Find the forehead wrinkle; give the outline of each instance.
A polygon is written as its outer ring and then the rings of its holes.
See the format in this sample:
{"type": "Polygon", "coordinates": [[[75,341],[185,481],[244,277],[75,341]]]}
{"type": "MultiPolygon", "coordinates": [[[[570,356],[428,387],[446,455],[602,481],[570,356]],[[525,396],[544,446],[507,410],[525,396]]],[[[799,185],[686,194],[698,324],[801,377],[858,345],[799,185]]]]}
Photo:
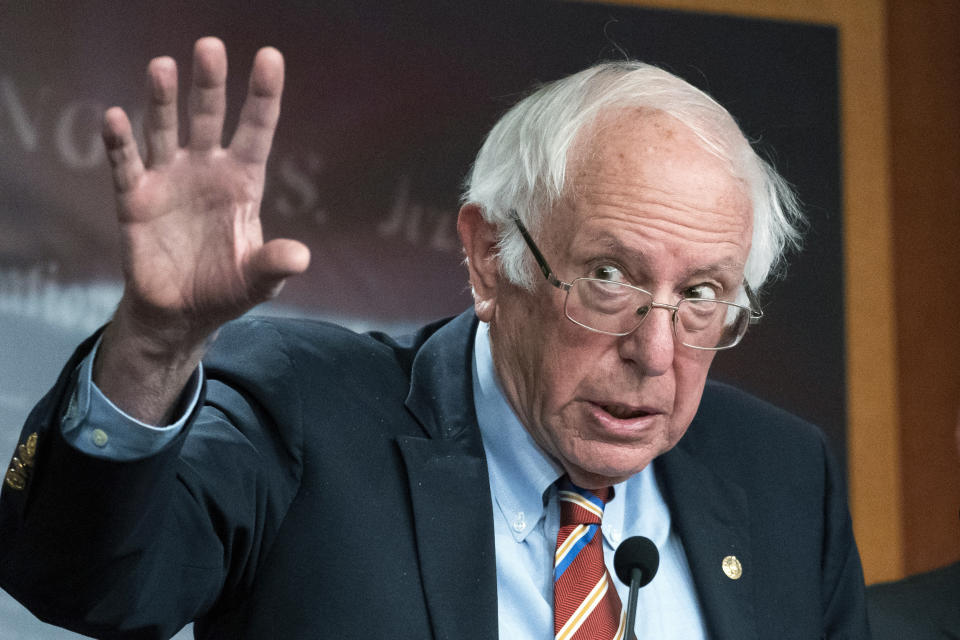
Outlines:
{"type": "MultiPolygon", "coordinates": [[[[592,209],[595,201],[601,201],[599,205],[606,209],[633,209],[639,204],[644,208],[644,213],[670,220],[676,218],[698,221],[713,216],[728,220],[732,226],[740,227],[750,218],[744,215],[745,210],[749,213],[750,205],[742,183],[738,180],[719,191],[714,184],[704,184],[702,189],[693,192],[672,190],[658,185],[640,175],[632,175],[620,178],[598,171],[583,176],[575,195],[567,202],[575,209],[592,209]]],[[[714,227],[716,219],[704,223],[714,227]]]]}
{"type": "Polygon", "coordinates": [[[652,241],[659,241],[670,243],[680,240],[686,243],[703,244],[712,246],[721,245],[731,245],[736,248],[740,246],[740,242],[748,228],[742,224],[723,225],[720,221],[713,219],[696,219],[689,216],[645,216],[640,226],[644,237],[652,241]]]}
{"type": "Polygon", "coordinates": [[[750,227],[747,217],[733,213],[723,216],[694,209],[689,211],[684,207],[677,207],[675,203],[644,206],[642,214],[604,202],[602,205],[579,207],[571,212],[565,235],[571,242],[579,235],[581,242],[605,242],[612,247],[612,242],[628,254],[635,252],[645,244],[651,246],[662,243],[666,246],[677,246],[677,242],[704,245],[713,248],[728,244],[738,255],[745,235],[749,233],[750,227]],[[630,249],[629,244],[620,238],[631,236],[635,237],[637,248],[630,249]],[[608,228],[619,229],[615,235],[608,228]]]}

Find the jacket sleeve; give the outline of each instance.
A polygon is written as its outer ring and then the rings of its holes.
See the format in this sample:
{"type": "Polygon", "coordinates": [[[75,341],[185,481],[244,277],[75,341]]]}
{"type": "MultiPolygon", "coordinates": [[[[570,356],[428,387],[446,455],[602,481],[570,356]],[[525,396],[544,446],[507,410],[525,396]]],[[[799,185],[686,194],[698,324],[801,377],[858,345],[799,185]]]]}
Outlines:
{"type": "MultiPolygon", "coordinates": [[[[73,372],[95,342],[93,337],[78,349],[55,385],[34,409],[22,431],[14,465],[19,470],[11,482],[5,481],[0,506],[0,585],[42,620],[99,638],[169,638],[189,621],[241,602],[296,491],[299,480],[296,435],[299,424],[287,424],[281,429],[250,392],[217,379],[204,378],[199,402],[183,430],[155,455],[125,462],[85,455],[64,441],[59,424],[73,390],[73,372]]],[[[273,344],[273,356],[265,362],[275,377],[286,375],[290,367],[281,345],[273,344]]],[[[287,394],[296,394],[296,384],[286,384],[287,394]]]]}

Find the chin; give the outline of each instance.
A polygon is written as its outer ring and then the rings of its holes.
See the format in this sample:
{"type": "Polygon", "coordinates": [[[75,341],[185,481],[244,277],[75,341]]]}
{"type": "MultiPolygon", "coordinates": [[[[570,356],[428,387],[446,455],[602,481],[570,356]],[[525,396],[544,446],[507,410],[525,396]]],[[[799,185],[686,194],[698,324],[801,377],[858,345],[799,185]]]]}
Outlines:
{"type": "Polygon", "coordinates": [[[621,483],[644,469],[651,461],[626,469],[618,467],[599,467],[587,468],[571,465],[565,465],[565,469],[572,482],[578,486],[589,489],[596,489],[621,483]]]}
{"type": "Polygon", "coordinates": [[[672,445],[648,452],[640,451],[624,451],[624,445],[621,443],[605,445],[588,457],[581,457],[582,463],[573,456],[562,464],[573,483],[584,488],[595,489],[620,483],[642,471],[659,455],[670,449],[672,445]]]}

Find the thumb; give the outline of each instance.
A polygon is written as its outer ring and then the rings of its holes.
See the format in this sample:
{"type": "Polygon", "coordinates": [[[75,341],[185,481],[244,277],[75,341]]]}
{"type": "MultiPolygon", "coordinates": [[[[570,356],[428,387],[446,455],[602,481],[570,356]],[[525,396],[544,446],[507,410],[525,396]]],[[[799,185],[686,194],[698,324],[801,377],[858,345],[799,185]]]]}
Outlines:
{"type": "Polygon", "coordinates": [[[310,250],[301,242],[290,239],[274,239],[263,245],[251,255],[247,264],[246,275],[254,296],[262,300],[268,300],[279,294],[287,278],[303,273],[310,264],[310,250]]]}

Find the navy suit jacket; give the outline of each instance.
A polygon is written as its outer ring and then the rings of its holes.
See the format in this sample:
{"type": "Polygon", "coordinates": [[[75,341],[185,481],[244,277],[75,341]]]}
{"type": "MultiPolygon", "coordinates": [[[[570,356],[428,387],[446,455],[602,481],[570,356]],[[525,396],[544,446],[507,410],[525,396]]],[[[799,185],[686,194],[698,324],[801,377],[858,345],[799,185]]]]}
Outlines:
{"type": "Polygon", "coordinates": [[[960,561],[947,566],[892,582],[871,585],[867,590],[867,603],[870,622],[877,640],[960,640],[960,561]]]}
{"type": "MultiPolygon", "coordinates": [[[[184,431],[159,454],[129,463],[84,456],[61,440],[59,422],[71,393],[73,369],[91,346],[82,345],[57,384],[30,415],[20,442],[38,434],[27,460],[19,460],[20,489],[5,486],[0,509],[0,585],[44,620],[101,638],[165,638],[193,619],[200,638],[419,638],[493,640],[497,637],[497,600],[491,499],[484,452],[475,415],[470,371],[476,318],[470,312],[399,341],[379,334],[359,335],[321,322],[247,318],[225,327],[205,362],[203,398],[184,431]]],[[[711,637],[721,640],[867,638],[862,576],[841,480],[818,429],[730,387],[708,382],[697,416],[679,445],[655,461],[655,471],[684,546],[711,637]],[[732,580],[721,568],[727,555],[739,558],[743,576],[732,580]]]]}

